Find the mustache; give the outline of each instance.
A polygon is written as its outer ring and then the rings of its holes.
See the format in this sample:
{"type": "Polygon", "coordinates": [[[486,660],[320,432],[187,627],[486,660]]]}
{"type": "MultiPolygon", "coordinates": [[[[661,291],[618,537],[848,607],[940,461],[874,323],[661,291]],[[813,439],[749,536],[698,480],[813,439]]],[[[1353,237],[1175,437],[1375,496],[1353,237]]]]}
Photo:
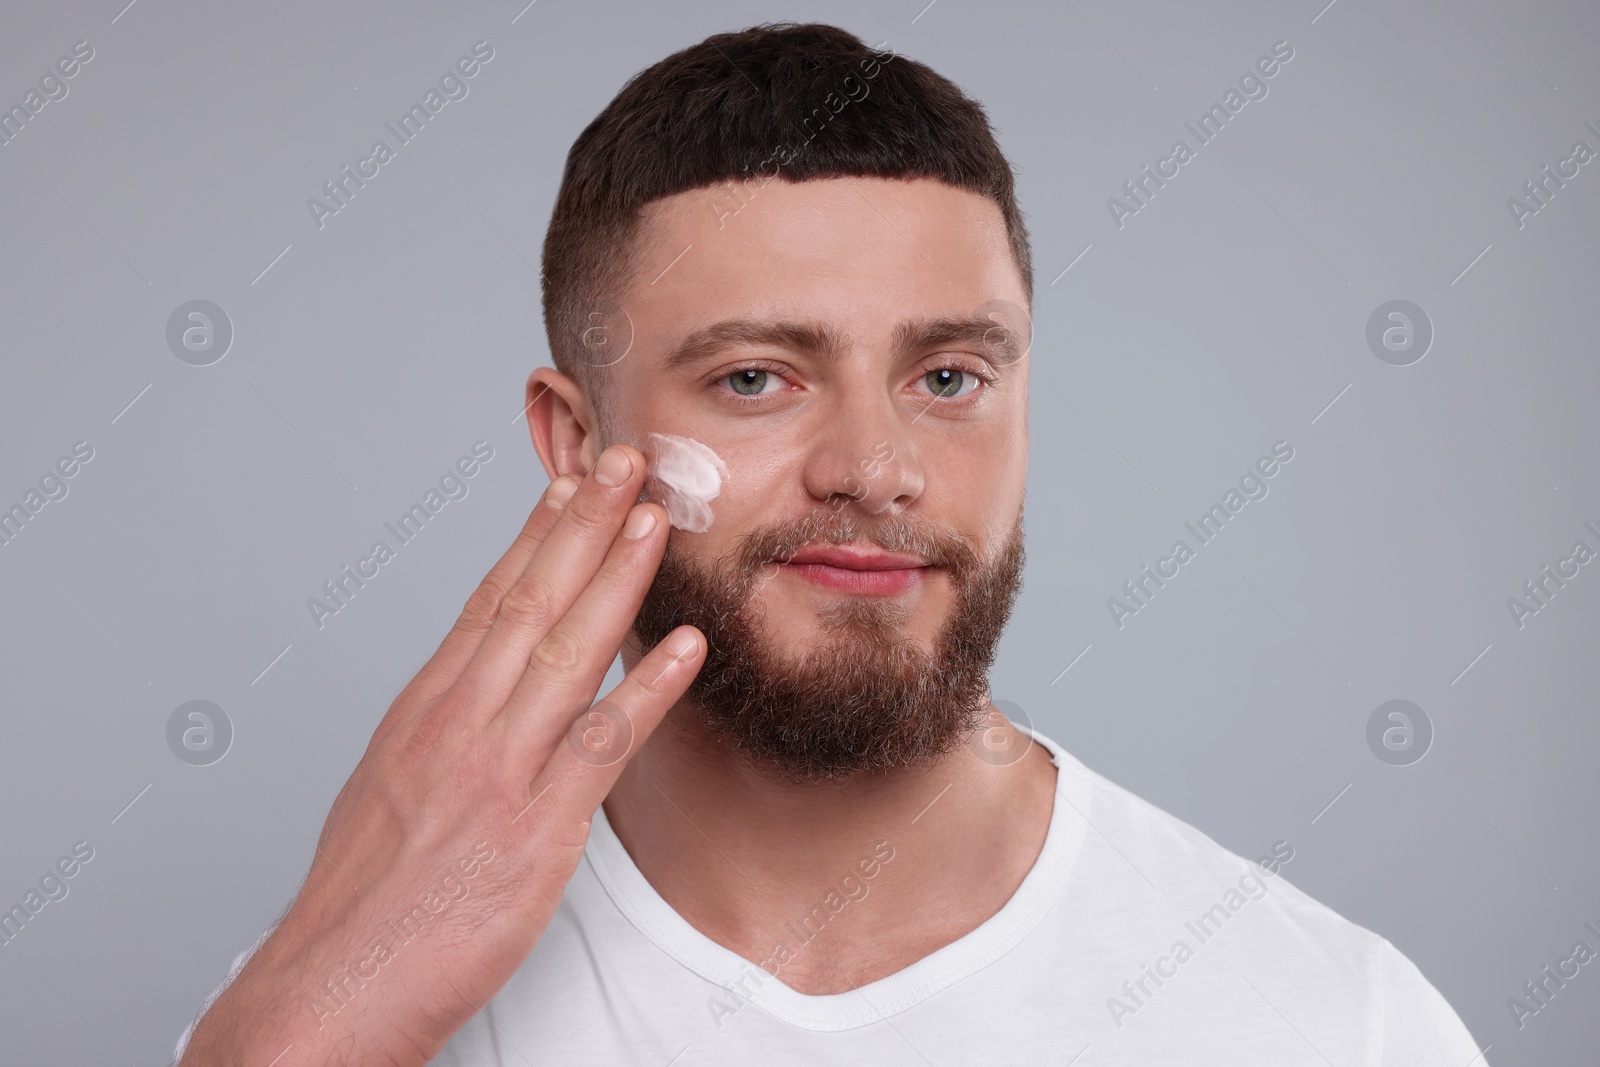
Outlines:
{"type": "Polygon", "coordinates": [[[807,545],[868,542],[890,552],[917,554],[931,565],[950,569],[959,577],[979,569],[982,561],[968,540],[949,528],[923,518],[903,514],[872,520],[855,514],[839,513],[814,513],[795,520],[777,523],[747,534],[738,545],[733,561],[737,574],[746,581],[756,576],[772,577],[777,565],[788,561],[807,545]]]}

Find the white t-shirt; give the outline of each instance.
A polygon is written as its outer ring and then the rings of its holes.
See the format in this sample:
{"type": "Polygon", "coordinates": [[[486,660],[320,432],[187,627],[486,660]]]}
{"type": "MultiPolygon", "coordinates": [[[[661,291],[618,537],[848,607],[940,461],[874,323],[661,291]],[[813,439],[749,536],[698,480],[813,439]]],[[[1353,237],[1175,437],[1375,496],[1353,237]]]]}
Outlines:
{"type": "MultiPolygon", "coordinates": [[[[718,1064],[1025,1065],[1239,1067],[1487,1067],[1460,1018],[1410,961],[1384,939],[1343,919],[1261,865],[1250,863],[1083,766],[1050,739],[1033,731],[1058,768],[1056,799],[1042,852],[1012,898],[978,929],[891,975],[844,994],[804,995],[782,984],[782,954],[769,955],[776,976],[704,936],[671,908],[639,872],[599,809],[585,854],[546,933],[500,993],[431,1062],[437,1067],[512,1067],[523,1064],[641,1064],[676,1067],[718,1064]]],[[[785,951],[804,953],[806,940],[866,893],[896,850],[894,839],[856,860],[809,916],[795,916],[785,951]]],[[[1274,847],[1276,861],[1293,854],[1290,841],[1274,847]]]]}
{"type": "MultiPolygon", "coordinates": [[[[1408,959],[1384,939],[1347,921],[1262,867],[1242,860],[1196,830],[1085,768],[1050,739],[1033,731],[1058,767],[1057,796],[1042,853],[1011,899],[979,928],[890,976],[843,994],[806,996],[771,974],[704,936],[673,910],[642,876],[599,809],[585,854],[548,931],[502,991],[431,1061],[438,1067],[509,1067],[521,1064],[642,1064],[677,1067],[716,1064],[1026,1065],[1269,1067],[1477,1067],[1486,1063],[1458,1016],[1408,959]]],[[[814,912],[790,924],[790,952],[872,886],[865,873],[895,849],[892,838],[814,912]]]]}

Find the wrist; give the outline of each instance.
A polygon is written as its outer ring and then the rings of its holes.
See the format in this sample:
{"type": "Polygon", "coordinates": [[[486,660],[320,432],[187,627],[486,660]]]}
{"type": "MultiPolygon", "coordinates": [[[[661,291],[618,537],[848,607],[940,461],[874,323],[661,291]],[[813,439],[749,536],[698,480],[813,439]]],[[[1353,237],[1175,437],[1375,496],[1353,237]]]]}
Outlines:
{"type": "Polygon", "coordinates": [[[414,998],[415,984],[383,980],[394,976],[390,968],[377,969],[381,961],[330,947],[355,941],[328,932],[309,941],[297,940],[296,925],[268,940],[198,1022],[178,1067],[298,1067],[305,1064],[337,1066],[373,1063],[425,1066],[431,1050],[450,1036],[439,1027],[448,1025],[414,998]]]}
{"type": "Polygon", "coordinates": [[[304,951],[291,944],[293,929],[280,929],[258,948],[197,1021],[177,1067],[218,1067],[288,1067],[308,1063],[336,1065],[356,1061],[349,1032],[340,1033],[328,1024],[333,1014],[316,1009],[315,966],[304,951]],[[344,1040],[331,1041],[338,1033],[344,1040]]]}

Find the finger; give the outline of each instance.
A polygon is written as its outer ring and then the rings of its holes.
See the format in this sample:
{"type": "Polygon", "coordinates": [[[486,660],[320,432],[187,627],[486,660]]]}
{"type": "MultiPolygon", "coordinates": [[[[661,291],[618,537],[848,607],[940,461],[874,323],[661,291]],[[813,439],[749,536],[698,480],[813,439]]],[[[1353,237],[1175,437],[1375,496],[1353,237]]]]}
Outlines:
{"type": "MultiPolygon", "coordinates": [[[[486,721],[502,707],[529,666],[531,651],[566,613],[598,572],[642,488],[645,466],[643,454],[629,445],[608,446],[577,490],[520,575],[501,598],[498,614],[457,684],[486,721]]],[[[655,550],[655,559],[638,558],[637,565],[654,573],[665,537],[649,539],[655,550]]]]}
{"type": "MultiPolygon", "coordinates": [[[[699,630],[688,625],[678,627],[649,652],[605,698],[564,726],[565,739],[556,744],[542,770],[530,787],[530,804],[522,813],[531,816],[529,830],[539,827],[555,827],[558,833],[590,819],[612,787],[629,759],[636,754],[673,705],[679,701],[704,663],[707,642],[699,630]]],[[[509,717],[501,722],[508,731],[543,728],[549,720],[509,717]]]]}
{"type": "Polygon", "coordinates": [[[495,621],[505,594],[524,571],[581,483],[575,475],[561,475],[549,485],[512,544],[486,575],[464,605],[458,618],[434,657],[447,672],[453,665],[453,675],[459,675],[495,621]]]}
{"type": "Polygon", "coordinates": [[[657,503],[635,504],[600,569],[569,610],[531,650],[526,669],[497,717],[533,719],[525,735],[533,759],[557,738],[578,709],[588,707],[636,617],[653,577],[669,533],[666,513],[657,503]]]}
{"type": "Polygon", "coordinates": [[[525,570],[537,549],[557,522],[562,511],[581,482],[575,475],[560,475],[549,485],[509,548],[491,569],[466,602],[454,624],[433,655],[401,695],[418,697],[426,704],[445,691],[459,678],[496,619],[505,593],[525,570]]]}

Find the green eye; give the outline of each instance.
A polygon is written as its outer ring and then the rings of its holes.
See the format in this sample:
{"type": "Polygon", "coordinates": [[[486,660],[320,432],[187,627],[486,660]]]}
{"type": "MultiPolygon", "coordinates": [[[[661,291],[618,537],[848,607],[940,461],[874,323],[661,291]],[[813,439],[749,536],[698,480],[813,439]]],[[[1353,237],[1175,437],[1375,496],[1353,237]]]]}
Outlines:
{"type": "Polygon", "coordinates": [[[733,390],[742,395],[758,395],[763,391],[768,379],[768,372],[760,369],[746,369],[730,375],[727,380],[733,390]]]}
{"type": "Polygon", "coordinates": [[[952,398],[961,394],[967,376],[962,371],[951,368],[943,368],[925,374],[925,381],[934,396],[942,398],[952,398]]]}

